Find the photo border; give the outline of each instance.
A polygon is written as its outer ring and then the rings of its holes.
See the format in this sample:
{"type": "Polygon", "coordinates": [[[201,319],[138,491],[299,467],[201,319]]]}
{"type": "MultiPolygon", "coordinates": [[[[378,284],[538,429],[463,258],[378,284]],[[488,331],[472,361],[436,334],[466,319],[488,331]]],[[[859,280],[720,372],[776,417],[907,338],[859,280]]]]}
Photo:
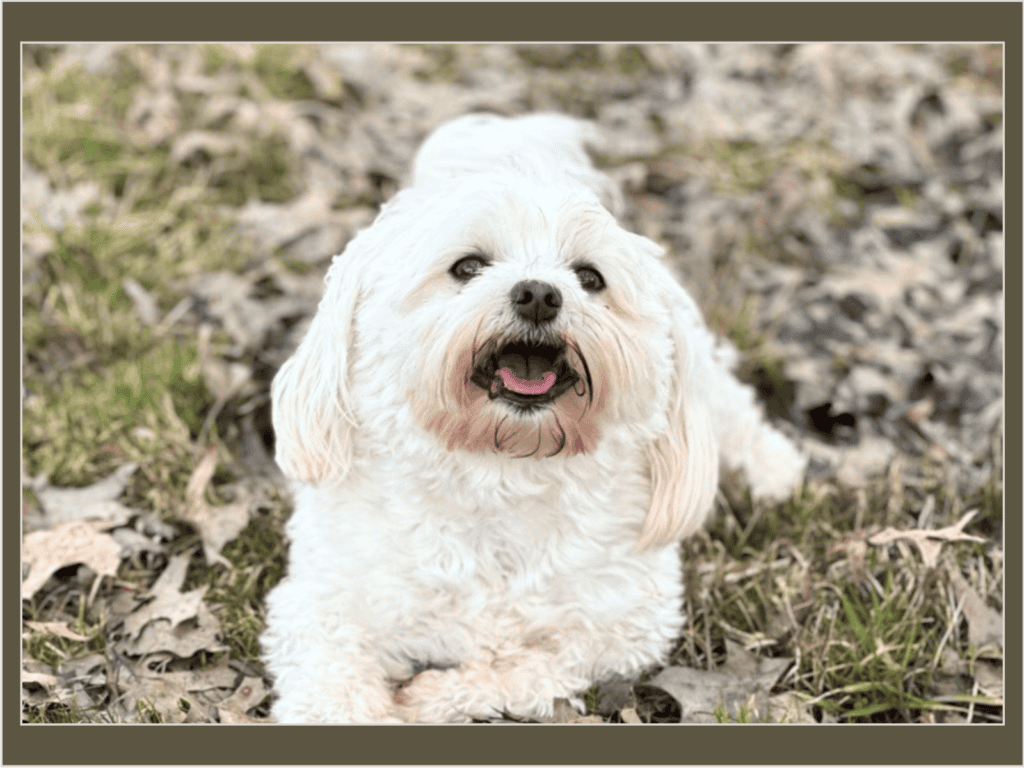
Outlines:
{"type": "Polygon", "coordinates": [[[1004,132],[1005,344],[1005,418],[1004,502],[1005,581],[1004,724],[994,725],[689,725],[649,727],[522,725],[517,727],[407,726],[401,739],[379,729],[393,726],[128,725],[114,734],[107,725],[21,725],[20,720],[20,611],[20,431],[5,431],[3,562],[4,623],[3,760],[9,764],[420,764],[744,764],[915,763],[938,764],[1020,764],[1022,755],[1021,663],[1021,464],[1021,144],[1021,48],[1022,6],[1018,3],[100,3],[7,3],[3,4],[4,298],[4,414],[7,425],[21,424],[20,388],[11,383],[20,377],[20,75],[22,42],[258,42],[316,42],[333,35],[335,42],[389,41],[402,42],[669,42],[673,41],[778,42],[995,42],[1004,44],[1004,132]],[[60,739],[39,729],[74,727],[60,739]],[[744,727],[743,738],[720,729],[744,727]]]}

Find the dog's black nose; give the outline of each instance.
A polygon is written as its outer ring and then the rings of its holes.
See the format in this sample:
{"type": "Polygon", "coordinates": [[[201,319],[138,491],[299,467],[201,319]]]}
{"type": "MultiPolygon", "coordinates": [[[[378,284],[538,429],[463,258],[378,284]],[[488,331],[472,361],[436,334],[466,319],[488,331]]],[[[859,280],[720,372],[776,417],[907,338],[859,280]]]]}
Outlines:
{"type": "Polygon", "coordinates": [[[560,291],[551,284],[535,280],[527,280],[519,282],[513,286],[510,295],[513,307],[519,316],[524,319],[538,325],[552,321],[557,315],[562,303],[562,297],[560,291]]]}

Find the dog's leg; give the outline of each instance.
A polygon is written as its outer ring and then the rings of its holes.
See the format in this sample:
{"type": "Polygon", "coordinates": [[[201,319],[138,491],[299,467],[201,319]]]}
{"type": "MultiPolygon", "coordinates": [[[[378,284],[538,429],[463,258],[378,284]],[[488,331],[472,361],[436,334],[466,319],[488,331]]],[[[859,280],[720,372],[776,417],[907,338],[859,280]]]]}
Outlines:
{"type": "Polygon", "coordinates": [[[567,662],[566,654],[553,654],[544,651],[525,649],[515,653],[491,654],[448,670],[428,670],[419,674],[404,688],[398,691],[399,713],[407,722],[467,722],[473,719],[489,719],[506,713],[519,717],[545,720],[552,716],[554,698],[571,698],[589,686],[590,682],[580,669],[567,662]]]}
{"type": "Polygon", "coordinates": [[[751,387],[738,381],[731,372],[736,355],[735,349],[720,344],[715,350],[712,364],[708,366],[706,378],[701,382],[704,389],[704,398],[709,406],[718,440],[721,459],[726,466],[743,471],[753,496],[770,501],[784,501],[803,480],[806,460],[790,440],[768,423],[751,387]]]}
{"type": "Polygon", "coordinates": [[[311,591],[295,580],[285,580],[269,595],[267,630],[262,638],[264,656],[269,670],[275,679],[275,687],[278,697],[272,705],[272,718],[279,723],[352,723],[397,722],[392,690],[381,664],[360,644],[358,630],[328,611],[316,611],[317,604],[310,599],[311,591]]]}
{"type": "MultiPolygon", "coordinates": [[[[532,634],[526,642],[484,651],[455,668],[423,671],[398,693],[399,715],[408,722],[464,722],[474,719],[487,719],[504,714],[543,721],[551,718],[555,698],[574,699],[595,681],[616,676],[632,677],[646,669],[663,663],[682,622],[678,592],[667,591],[658,610],[646,603],[647,610],[637,611],[600,625],[564,627],[547,634],[532,634]]],[[[637,605],[627,594],[622,605],[637,605]]],[[[669,549],[673,559],[679,560],[674,548],[669,549]]]]}

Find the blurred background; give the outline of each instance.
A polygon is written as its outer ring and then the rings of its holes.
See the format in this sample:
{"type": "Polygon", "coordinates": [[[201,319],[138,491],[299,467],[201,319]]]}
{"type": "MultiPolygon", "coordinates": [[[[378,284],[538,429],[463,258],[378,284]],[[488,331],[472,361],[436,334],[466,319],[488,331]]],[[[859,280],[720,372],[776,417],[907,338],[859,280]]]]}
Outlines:
{"type": "MultiPolygon", "coordinates": [[[[359,45],[25,45],[23,51],[23,459],[25,532],[47,533],[98,516],[120,548],[107,572],[73,551],[35,587],[26,616],[37,623],[71,614],[86,641],[61,639],[68,657],[116,653],[136,663],[159,650],[166,672],[204,652],[257,679],[261,596],[281,575],[284,549],[279,528],[289,505],[274,464],[267,389],[273,375],[297,344],[317,303],[328,262],[402,184],[418,144],[443,121],[464,113],[558,111],[593,120],[606,138],[595,159],[627,192],[629,226],[663,245],[716,331],[740,349],[740,376],[756,387],[771,417],[812,455],[808,487],[831,503],[832,527],[804,558],[844,561],[860,578],[865,565],[847,545],[871,525],[937,529],[973,510],[972,532],[990,542],[958,569],[992,610],[1001,609],[1001,525],[1003,184],[1002,47],[995,45],[559,45],[359,45]],[[187,554],[193,564],[179,589],[205,588],[204,601],[216,607],[208,645],[171,650],[139,645],[142,630],[119,624],[138,606],[89,578],[102,573],[149,588],[168,563],[187,554]],[[120,510],[54,502],[56,493],[109,481],[120,510]]],[[[748,568],[752,540],[802,539],[790,509],[769,526],[728,477],[717,526],[702,546],[728,553],[737,568],[748,568]]],[[[106,676],[102,685],[29,685],[33,718],[122,702],[121,719],[140,716],[106,676]]],[[[723,627],[708,614],[707,641],[689,640],[689,662],[721,656],[723,627]]],[[[63,662],[44,648],[52,635],[32,630],[33,675],[51,675],[63,662]]],[[[961,614],[938,607],[935,621],[967,631],[961,614]]],[[[770,623],[763,613],[731,620],[762,634],[770,623]]],[[[801,669],[791,687],[814,689],[801,669]]],[[[259,700],[236,717],[260,717],[259,700]]],[[[955,578],[940,588],[957,598],[955,578]]],[[[777,636],[777,652],[794,647],[777,636]]]]}

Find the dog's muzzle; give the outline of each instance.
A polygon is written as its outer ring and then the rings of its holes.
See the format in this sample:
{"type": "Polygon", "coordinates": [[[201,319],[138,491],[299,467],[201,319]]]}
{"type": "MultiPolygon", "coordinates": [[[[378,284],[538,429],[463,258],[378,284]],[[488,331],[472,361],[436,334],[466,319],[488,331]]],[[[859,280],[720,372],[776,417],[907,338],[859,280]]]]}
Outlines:
{"type": "Polygon", "coordinates": [[[491,400],[500,398],[524,408],[536,407],[552,402],[582,379],[568,362],[567,353],[568,348],[564,341],[553,343],[538,343],[517,340],[490,346],[475,364],[469,381],[487,391],[491,400]]]}

